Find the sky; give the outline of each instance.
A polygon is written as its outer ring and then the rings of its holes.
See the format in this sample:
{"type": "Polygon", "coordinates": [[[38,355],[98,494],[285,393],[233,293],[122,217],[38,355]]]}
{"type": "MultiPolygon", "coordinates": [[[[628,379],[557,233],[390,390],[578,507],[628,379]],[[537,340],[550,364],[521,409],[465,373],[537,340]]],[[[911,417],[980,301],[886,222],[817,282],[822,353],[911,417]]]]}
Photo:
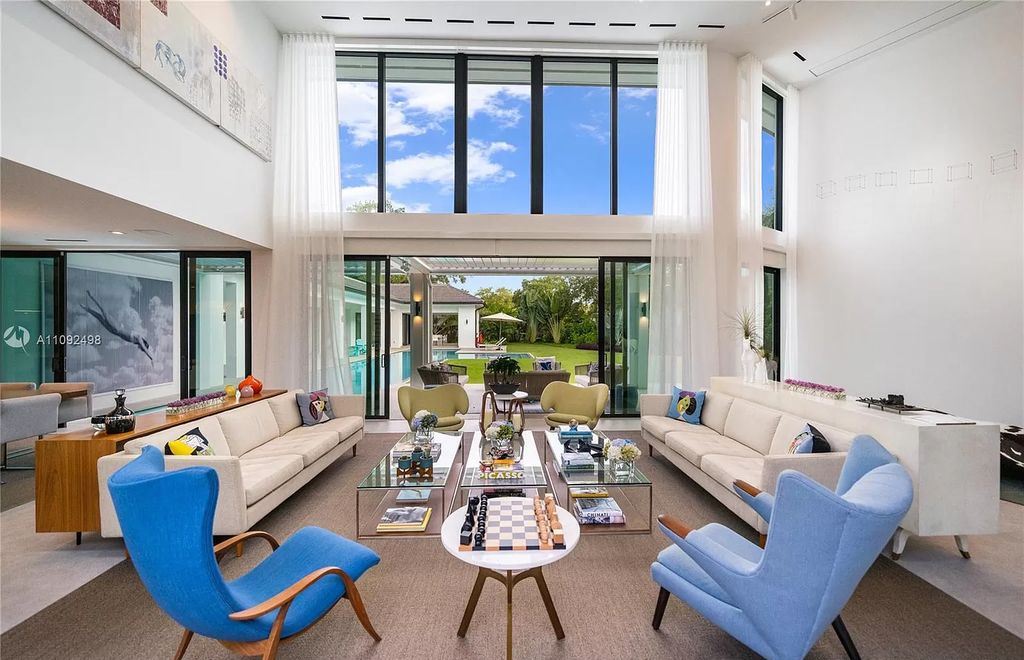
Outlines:
{"type": "MultiPolygon", "coordinates": [[[[449,83],[416,83],[386,83],[386,172],[388,200],[410,212],[453,212],[454,85],[449,83]]],[[[546,86],[544,94],[544,196],[546,213],[605,214],[609,212],[610,164],[610,112],[608,87],[546,86]]],[[[523,84],[470,84],[468,94],[468,211],[472,213],[530,213],[530,87],[523,84]]],[[[377,198],[377,82],[339,81],[338,86],[340,141],[344,207],[377,198]]],[[[619,214],[648,214],[652,211],[656,89],[621,86],[619,93],[619,214]]]]}

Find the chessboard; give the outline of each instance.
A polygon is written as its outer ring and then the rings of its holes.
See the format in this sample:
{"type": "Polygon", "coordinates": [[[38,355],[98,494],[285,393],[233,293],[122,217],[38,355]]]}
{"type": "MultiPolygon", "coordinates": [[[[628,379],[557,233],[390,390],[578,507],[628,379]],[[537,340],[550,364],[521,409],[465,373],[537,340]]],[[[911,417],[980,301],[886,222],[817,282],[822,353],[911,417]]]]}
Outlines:
{"type": "Polygon", "coordinates": [[[489,498],[485,495],[470,498],[466,517],[460,536],[460,551],[516,551],[565,549],[564,533],[552,495],[548,494],[544,499],[508,497],[489,498]]]}

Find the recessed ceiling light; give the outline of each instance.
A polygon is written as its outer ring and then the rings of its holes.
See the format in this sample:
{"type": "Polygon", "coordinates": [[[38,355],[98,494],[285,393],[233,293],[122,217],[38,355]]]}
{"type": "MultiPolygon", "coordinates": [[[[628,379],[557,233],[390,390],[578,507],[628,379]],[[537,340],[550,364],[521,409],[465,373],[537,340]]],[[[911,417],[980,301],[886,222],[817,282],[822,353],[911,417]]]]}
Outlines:
{"type": "Polygon", "coordinates": [[[765,6],[771,6],[772,0],[765,0],[765,6]]]}
{"type": "Polygon", "coordinates": [[[120,231],[116,230],[112,230],[108,233],[110,233],[114,235],[121,236],[125,235],[125,232],[120,231]]]}
{"type": "Polygon", "coordinates": [[[76,238],[45,238],[44,240],[48,242],[58,242],[81,243],[88,242],[88,239],[76,238]]]}

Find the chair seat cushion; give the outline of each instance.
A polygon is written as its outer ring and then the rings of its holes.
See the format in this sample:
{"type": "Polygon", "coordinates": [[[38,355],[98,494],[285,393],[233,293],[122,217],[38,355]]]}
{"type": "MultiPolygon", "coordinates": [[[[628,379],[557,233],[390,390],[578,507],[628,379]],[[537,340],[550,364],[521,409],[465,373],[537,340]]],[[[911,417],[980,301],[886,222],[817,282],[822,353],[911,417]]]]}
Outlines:
{"type": "MultiPolygon", "coordinates": [[[[339,444],[339,438],[336,432],[330,431],[326,432],[297,434],[290,433],[270,441],[243,455],[242,459],[265,457],[296,455],[301,456],[304,467],[310,465],[339,444]]],[[[304,428],[315,428],[313,427],[300,427],[304,428]]]]}
{"type": "Polygon", "coordinates": [[[591,425],[592,419],[585,415],[576,414],[558,413],[553,412],[546,415],[546,420],[550,423],[554,422],[556,424],[567,424],[574,419],[581,424],[591,425]]]}
{"type": "Polygon", "coordinates": [[[687,431],[672,431],[665,436],[665,441],[668,447],[680,454],[697,467],[701,467],[701,460],[704,456],[713,454],[754,458],[760,458],[759,454],[745,445],[729,438],[713,433],[691,433],[687,431]]]}
{"type": "Polygon", "coordinates": [[[747,457],[716,454],[702,456],[700,469],[732,493],[732,485],[735,480],[742,480],[760,489],[762,482],[762,476],[764,459],[760,457],[747,457]]]}
{"type": "Polygon", "coordinates": [[[296,475],[303,469],[303,458],[298,455],[284,455],[282,456],[250,457],[246,456],[239,460],[247,507],[251,506],[296,475]]]}
{"type": "MultiPolygon", "coordinates": [[[[305,527],[294,534],[250,572],[227,585],[243,610],[254,606],[286,589],[308,574],[325,567],[339,567],[355,581],[380,561],[379,556],[367,547],[319,527],[305,527]]],[[[345,594],[345,586],[340,576],[329,575],[322,578],[294,599],[286,615],[281,638],[297,634],[316,621],[345,594]]],[[[259,621],[270,627],[277,611],[264,615],[259,621]]]]}
{"type": "Polygon", "coordinates": [[[673,419],[659,415],[646,415],[641,418],[641,428],[655,436],[658,440],[666,441],[667,434],[674,431],[685,431],[689,433],[700,434],[718,435],[714,430],[705,426],[697,424],[690,424],[681,420],[673,419]]]}
{"type": "Polygon", "coordinates": [[[283,437],[292,437],[301,436],[309,434],[319,434],[329,431],[333,431],[337,433],[339,442],[343,442],[363,427],[363,418],[356,416],[348,416],[344,417],[337,417],[325,422],[310,427],[304,426],[300,426],[285,434],[283,437]]]}
{"type": "Polygon", "coordinates": [[[464,418],[457,416],[448,416],[444,417],[439,417],[437,427],[436,425],[436,430],[445,431],[460,430],[464,424],[464,418]]]}

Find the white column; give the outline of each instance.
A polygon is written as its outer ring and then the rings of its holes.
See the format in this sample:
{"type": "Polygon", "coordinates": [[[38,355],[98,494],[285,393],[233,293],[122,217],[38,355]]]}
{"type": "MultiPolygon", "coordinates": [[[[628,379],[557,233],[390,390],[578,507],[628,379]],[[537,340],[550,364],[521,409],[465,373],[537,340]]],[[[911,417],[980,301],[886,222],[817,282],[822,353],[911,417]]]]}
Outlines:
{"type": "Polygon", "coordinates": [[[411,330],[410,342],[411,374],[411,385],[418,387],[423,387],[416,368],[429,362],[432,358],[431,339],[431,308],[429,275],[425,273],[409,272],[410,290],[410,300],[411,330]],[[421,304],[420,315],[416,314],[417,301],[421,304]]]}
{"type": "Polygon", "coordinates": [[[475,331],[476,307],[471,305],[460,305],[458,308],[458,342],[459,348],[472,348],[476,346],[475,337],[476,339],[475,331]]]}

